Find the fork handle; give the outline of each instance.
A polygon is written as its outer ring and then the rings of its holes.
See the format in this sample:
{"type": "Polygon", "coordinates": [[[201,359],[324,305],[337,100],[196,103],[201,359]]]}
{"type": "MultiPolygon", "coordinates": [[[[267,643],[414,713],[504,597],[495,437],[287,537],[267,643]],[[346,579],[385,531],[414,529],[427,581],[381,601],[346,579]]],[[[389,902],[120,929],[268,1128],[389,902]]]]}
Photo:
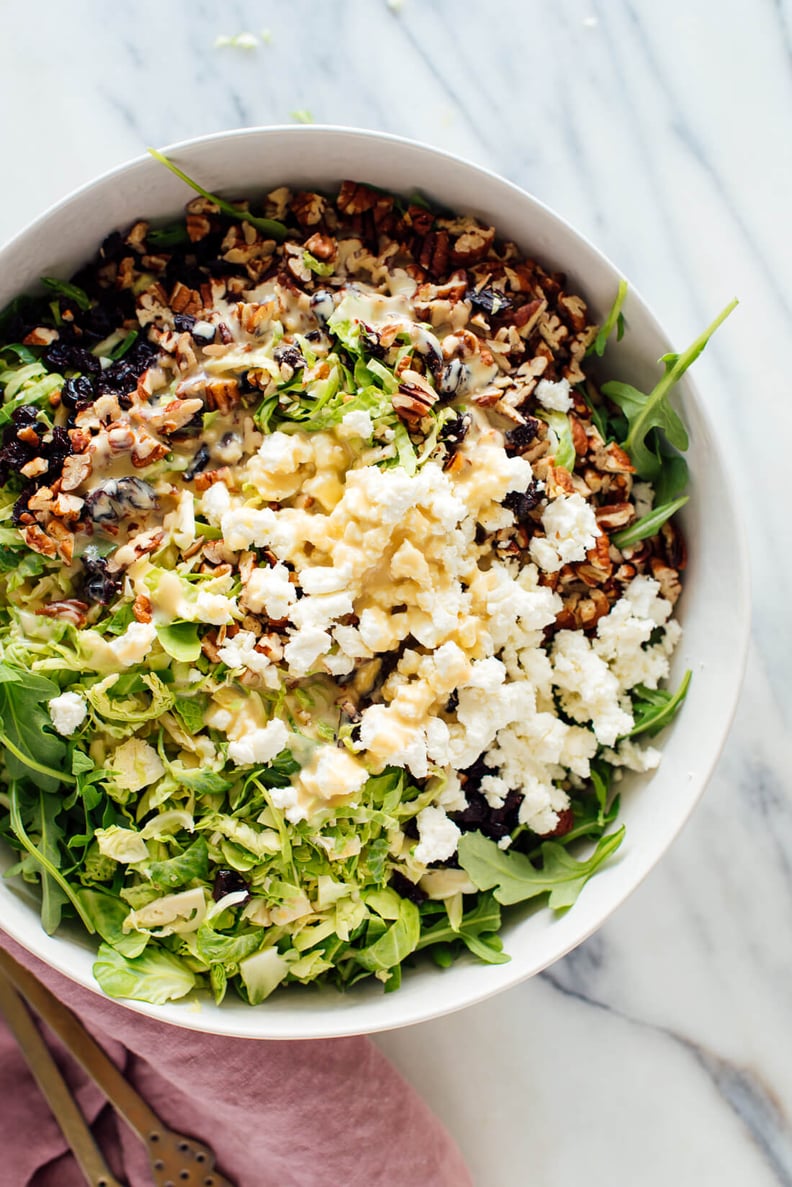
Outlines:
{"type": "MultiPolygon", "coordinates": [[[[101,1090],[115,1109],[144,1142],[149,1152],[157,1183],[181,1184],[185,1187],[234,1187],[214,1166],[214,1154],[208,1146],[168,1128],[132,1086],[72,1012],[32,975],[6,952],[0,949],[0,969],[20,994],[61,1041],[101,1090]]],[[[122,1187],[113,1178],[106,1175],[98,1180],[89,1180],[94,1187],[122,1187]]]]}
{"type": "Polygon", "coordinates": [[[38,1085],[61,1129],[90,1187],[123,1187],[110,1171],[81,1112],[78,1107],[49,1050],[22,999],[5,976],[0,975],[0,1009],[22,1052],[38,1085]]]}
{"type": "Polygon", "coordinates": [[[7,952],[0,950],[0,968],[19,992],[59,1038],[129,1125],[147,1144],[152,1133],[162,1134],[165,1127],[150,1107],[132,1087],[109,1057],[83,1026],[74,1014],[61,1003],[31,974],[14,960],[7,952]]]}

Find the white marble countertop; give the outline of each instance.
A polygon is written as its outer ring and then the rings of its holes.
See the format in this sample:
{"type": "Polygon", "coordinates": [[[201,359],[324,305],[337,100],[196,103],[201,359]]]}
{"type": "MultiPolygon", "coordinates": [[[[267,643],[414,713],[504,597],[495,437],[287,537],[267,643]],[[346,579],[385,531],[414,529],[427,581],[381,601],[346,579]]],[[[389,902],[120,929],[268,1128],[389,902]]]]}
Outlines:
{"type": "Polygon", "coordinates": [[[696,367],[699,385],[717,421],[740,485],[755,578],[755,627],[745,689],[728,745],[706,795],[680,841],[636,894],[594,938],[548,972],[496,999],[444,1020],[381,1037],[381,1045],[447,1122],[472,1166],[477,1187],[601,1185],[759,1187],[792,1184],[792,802],[790,784],[792,534],[785,482],[792,417],[787,357],[792,286],[792,4],[787,0],[643,0],[503,0],[486,7],[458,0],[292,0],[292,4],[146,0],[116,4],[6,1],[0,59],[0,241],[66,192],[142,149],[233,126],[288,122],[293,111],[307,108],[316,121],[372,127],[419,138],[492,167],[537,194],[594,239],[634,281],[678,344],[687,343],[735,293],[742,305],[696,367]],[[214,47],[217,35],[272,32],[253,49],[214,47]]]}

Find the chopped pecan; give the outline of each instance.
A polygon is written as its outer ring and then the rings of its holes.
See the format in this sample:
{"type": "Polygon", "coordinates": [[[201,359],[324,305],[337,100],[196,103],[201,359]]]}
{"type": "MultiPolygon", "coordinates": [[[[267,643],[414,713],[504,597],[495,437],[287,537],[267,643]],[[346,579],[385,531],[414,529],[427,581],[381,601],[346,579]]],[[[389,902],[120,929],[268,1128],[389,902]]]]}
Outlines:
{"type": "Polygon", "coordinates": [[[650,567],[653,577],[659,582],[661,596],[668,600],[672,605],[676,603],[681,593],[681,584],[679,572],[667,564],[662,558],[654,556],[650,560],[650,567]]]}
{"type": "Polygon", "coordinates": [[[139,533],[119,548],[108,560],[107,565],[108,571],[114,573],[126,568],[142,557],[155,551],[164,540],[164,530],[160,528],[154,528],[139,533]]]}
{"type": "Polygon", "coordinates": [[[601,531],[610,532],[625,526],[632,521],[635,515],[635,509],[633,504],[629,502],[624,502],[603,505],[595,508],[595,514],[598,525],[601,531]]]}
{"type": "Polygon", "coordinates": [[[578,417],[570,413],[569,418],[572,439],[576,454],[578,457],[585,455],[588,449],[588,439],[585,430],[578,417]]]}
{"type": "Polygon", "coordinates": [[[20,467],[20,473],[27,478],[35,478],[46,472],[49,468],[49,464],[45,458],[37,457],[31,460],[20,467]]]}
{"type": "Polygon", "coordinates": [[[138,432],[135,443],[130,455],[133,466],[137,468],[144,468],[164,458],[170,450],[168,446],[147,433],[138,432]]]}
{"type": "Polygon", "coordinates": [[[417,371],[407,369],[400,376],[399,390],[391,396],[393,407],[402,420],[410,424],[416,424],[426,415],[436,402],[438,398],[438,394],[417,371]]]}
{"type": "Polygon", "coordinates": [[[77,496],[61,492],[57,495],[52,504],[51,508],[52,514],[67,522],[74,522],[79,519],[80,514],[84,505],[84,500],[77,496]]]}
{"type": "Polygon", "coordinates": [[[578,295],[562,294],[558,297],[557,306],[575,332],[579,332],[585,328],[587,323],[587,309],[584,301],[578,295]]]}
{"type": "Polygon", "coordinates": [[[338,248],[337,241],[330,236],[317,232],[312,235],[306,242],[304,246],[306,250],[310,253],[317,259],[323,261],[329,261],[336,257],[338,248]]]}
{"type": "Polygon", "coordinates": [[[85,626],[89,609],[88,604],[76,599],[68,599],[49,603],[41,607],[36,614],[68,622],[78,628],[85,626]]]}
{"type": "Polygon", "coordinates": [[[37,524],[31,524],[23,529],[23,537],[28,547],[44,556],[53,557],[57,554],[57,547],[56,542],[47,535],[43,531],[37,524]]]}
{"type": "Polygon", "coordinates": [[[143,623],[150,623],[152,620],[152,605],[150,600],[146,595],[140,594],[135,598],[132,609],[134,616],[137,621],[143,623]]]}
{"type": "Polygon", "coordinates": [[[42,326],[38,326],[29,332],[22,340],[24,345],[41,346],[48,346],[60,338],[58,331],[52,328],[42,326]]]}
{"type": "Polygon", "coordinates": [[[299,191],[291,199],[290,206],[295,218],[300,225],[306,227],[314,226],[321,221],[326,209],[326,199],[320,194],[307,191],[299,191]]]}
{"type": "Polygon", "coordinates": [[[149,418],[149,425],[166,435],[171,435],[188,424],[203,407],[203,400],[197,397],[192,398],[177,398],[170,401],[155,414],[149,418]]]}
{"type": "Polygon", "coordinates": [[[149,229],[149,224],[143,220],[139,220],[132,226],[127,235],[125,240],[126,244],[136,252],[142,255],[145,249],[145,242],[149,229]]]}
{"type": "Polygon", "coordinates": [[[168,299],[168,305],[174,313],[198,317],[203,307],[200,293],[184,285],[181,281],[177,281],[173,288],[168,299]]]}
{"type": "Polygon", "coordinates": [[[437,232],[433,231],[426,235],[417,259],[422,267],[433,276],[440,277],[447,271],[450,257],[449,234],[445,229],[437,232]]]}
{"type": "Polygon", "coordinates": [[[448,230],[451,237],[450,257],[453,264],[469,265],[482,259],[489,251],[494,241],[495,235],[494,227],[485,227],[470,218],[440,220],[438,225],[448,230]]]}
{"type": "Polygon", "coordinates": [[[376,191],[360,183],[348,180],[343,182],[337,201],[337,206],[339,210],[348,215],[361,214],[373,209],[380,196],[376,191]]]}
{"type": "Polygon", "coordinates": [[[230,487],[233,486],[231,470],[226,466],[217,469],[200,473],[195,476],[194,485],[197,492],[202,493],[215,483],[221,481],[230,487]]]}

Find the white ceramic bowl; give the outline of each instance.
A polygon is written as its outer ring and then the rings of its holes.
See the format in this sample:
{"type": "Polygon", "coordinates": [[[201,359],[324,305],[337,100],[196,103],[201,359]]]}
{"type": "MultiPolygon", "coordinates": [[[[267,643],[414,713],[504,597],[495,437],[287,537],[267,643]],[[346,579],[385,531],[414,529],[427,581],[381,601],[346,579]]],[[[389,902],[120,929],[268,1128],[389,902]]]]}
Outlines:
{"type": "MultiPolygon", "coordinates": [[[[689,816],[713,768],[729,726],[738,694],[748,637],[749,607],[747,568],[729,481],[713,430],[688,376],[677,392],[690,433],[691,498],[684,517],[690,556],[680,614],[685,633],[674,659],[673,682],[690,666],[694,675],[684,711],[662,737],[663,761],[657,773],[624,784],[622,816],[628,831],[619,853],[586,887],[572,910],[557,918],[547,908],[512,918],[502,933],[511,963],[489,967],[466,958],[444,972],[429,964],[409,972],[397,993],[385,995],[378,984],[357,987],[343,996],[334,991],[282,992],[255,1009],[231,999],[218,1008],[207,999],[156,1006],[128,1002],[131,1009],[195,1030],[257,1038],[306,1038],[376,1031],[422,1021],[479,1001],[544,969],[588,937],[635,888],[657,862],[689,816]]],[[[532,255],[569,275],[572,290],[585,296],[595,315],[603,316],[613,300],[620,271],[579,234],[538,201],[495,174],[428,147],[377,133],[328,127],[284,127],[222,133],[170,147],[167,155],[208,188],[233,198],[264,192],[280,184],[331,189],[346,177],[407,193],[417,188],[456,211],[477,214],[532,255]]],[[[142,216],[153,219],[177,214],[191,195],[187,187],[151,158],[140,158],[109,173],[52,208],[0,251],[0,308],[44,274],[67,276],[94,253],[105,234],[142,216]]],[[[33,953],[75,981],[98,992],[91,971],[93,952],[89,939],[75,931],[49,937],[41,930],[35,900],[14,881],[0,881],[0,926],[33,953]]],[[[628,333],[607,355],[611,374],[645,388],[658,374],[656,360],[671,348],[667,338],[638,294],[631,288],[625,309],[628,333]]],[[[0,868],[7,868],[13,858],[6,849],[0,855],[0,868]]]]}

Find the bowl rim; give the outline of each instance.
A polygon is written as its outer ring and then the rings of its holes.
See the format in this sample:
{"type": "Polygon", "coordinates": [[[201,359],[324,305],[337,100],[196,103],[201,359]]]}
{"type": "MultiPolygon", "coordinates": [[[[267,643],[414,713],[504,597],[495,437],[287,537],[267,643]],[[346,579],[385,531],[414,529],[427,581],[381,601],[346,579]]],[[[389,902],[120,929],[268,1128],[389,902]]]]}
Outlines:
{"type": "MultiPolygon", "coordinates": [[[[517,963],[501,967],[497,983],[467,994],[463,1001],[442,1001],[422,1007],[395,1001],[400,995],[388,996],[388,1002],[403,1008],[387,1011],[362,1027],[350,1025],[345,1009],[294,1013],[295,1022],[284,1027],[285,1014],[278,1015],[275,1027],[256,1026],[256,1033],[233,1022],[234,1015],[215,1009],[211,1027],[206,1027],[202,1009],[189,1006],[190,998],[161,1007],[125,998],[117,1003],[140,1014],[184,1029],[250,1039],[283,1039],[328,1038],[364,1033],[377,1033],[440,1018],[479,1003],[538,974],[590,938],[635,891],[665,855],[691,817],[720,759],[740,698],[749,651],[751,616],[751,583],[746,530],[730,486],[726,486],[724,511],[733,526],[734,571],[737,578],[736,601],[739,607],[739,636],[730,638],[730,649],[734,658],[732,687],[724,701],[719,738],[708,763],[699,770],[697,791],[689,797],[663,847],[642,864],[640,872],[617,892],[595,919],[549,957],[526,969],[517,963]]],[[[623,271],[581,231],[540,198],[502,175],[463,156],[409,137],[358,127],[333,124],[273,124],[227,129],[170,143],[159,151],[170,156],[220,141],[254,139],[279,133],[295,137],[341,137],[402,146],[425,156],[463,166],[474,183],[476,175],[498,184],[517,202],[533,205],[614,274],[623,277],[623,271]]],[[[98,186],[151,164],[154,158],[145,152],[102,172],[55,201],[21,229],[0,244],[0,260],[66,208],[79,201],[98,186]]],[[[2,930],[40,960],[78,985],[104,997],[96,981],[54,963],[49,948],[52,938],[42,930],[32,933],[2,922],[2,930]]],[[[715,444],[715,453],[725,462],[729,457],[712,415],[700,395],[697,382],[688,371],[684,379],[699,416],[715,444]]],[[[630,297],[667,351],[673,349],[669,336],[640,291],[629,282],[630,297]]],[[[266,1008],[250,1009],[250,1021],[266,1020],[266,1008]]]]}

